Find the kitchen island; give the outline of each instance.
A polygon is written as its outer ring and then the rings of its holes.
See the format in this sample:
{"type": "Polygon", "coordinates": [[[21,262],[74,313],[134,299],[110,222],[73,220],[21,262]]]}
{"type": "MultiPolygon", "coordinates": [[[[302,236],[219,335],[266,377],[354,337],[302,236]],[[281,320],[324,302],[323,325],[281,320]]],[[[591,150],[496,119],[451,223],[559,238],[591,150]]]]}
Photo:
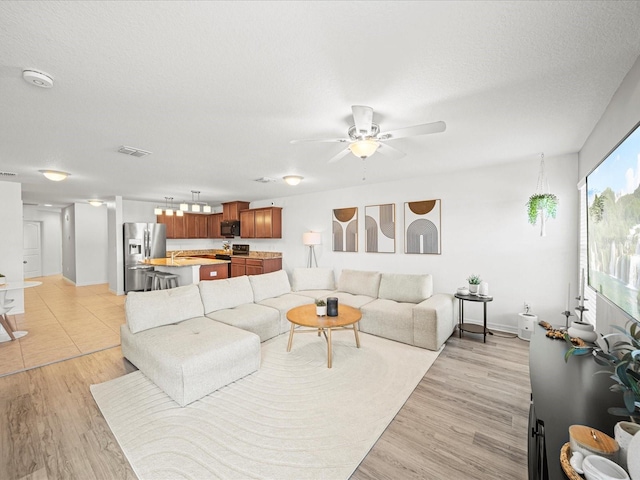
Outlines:
{"type": "Polygon", "coordinates": [[[174,258],[164,258],[148,259],[143,262],[144,264],[154,266],[156,271],[166,272],[179,275],[179,285],[182,286],[197,283],[202,280],[211,280],[229,278],[229,260],[225,260],[197,257],[176,257],[174,258]]]}

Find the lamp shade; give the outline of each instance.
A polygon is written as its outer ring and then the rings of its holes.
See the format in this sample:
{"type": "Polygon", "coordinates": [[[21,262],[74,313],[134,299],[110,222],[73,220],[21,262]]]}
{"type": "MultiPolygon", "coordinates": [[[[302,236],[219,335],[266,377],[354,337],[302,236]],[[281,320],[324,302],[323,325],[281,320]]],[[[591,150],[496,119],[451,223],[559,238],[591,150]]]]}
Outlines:
{"type": "Polygon", "coordinates": [[[307,246],[314,245],[320,245],[321,243],[321,233],[317,232],[306,232],[304,233],[303,234],[303,244],[307,246]]]}
{"type": "Polygon", "coordinates": [[[365,139],[367,140],[362,140],[351,143],[348,147],[353,154],[358,157],[362,158],[366,158],[374,154],[378,148],[380,144],[376,141],[369,139],[365,139]]]}

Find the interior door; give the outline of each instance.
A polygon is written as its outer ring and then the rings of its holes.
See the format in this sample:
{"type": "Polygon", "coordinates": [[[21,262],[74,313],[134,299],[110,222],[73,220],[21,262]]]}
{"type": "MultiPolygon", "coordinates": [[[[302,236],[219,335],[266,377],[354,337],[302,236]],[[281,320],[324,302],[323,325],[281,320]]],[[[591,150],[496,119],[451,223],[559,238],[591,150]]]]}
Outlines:
{"type": "Polygon", "coordinates": [[[32,278],[42,276],[41,241],[41,229],[40,222],[30,221],[23,221],[23,270],[24,278],[32,278]]]}

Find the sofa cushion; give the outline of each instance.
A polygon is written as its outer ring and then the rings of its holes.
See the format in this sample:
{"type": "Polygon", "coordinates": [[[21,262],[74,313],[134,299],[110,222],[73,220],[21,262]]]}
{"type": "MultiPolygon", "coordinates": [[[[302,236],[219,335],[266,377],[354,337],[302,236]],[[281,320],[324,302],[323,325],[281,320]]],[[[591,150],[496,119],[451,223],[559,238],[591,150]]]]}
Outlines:
{"type": "Polygon", "coordinates": [[[292,276],[292,291],[297,292],[303,290],[335,290],[335,278],[333,269],[329,268],[294,268],[292,276]]]}
{"type": "Polygon", "coordinates": [[[239,305],[250,303],[254,301],[251,285],[247,276],[242,276],[226,279],[201,281],[198,285],[204,306],[204,313],[207,314],[211,312],[224,309],[233,308],[239,305]]]}
{"type": "Polygon", "coordinates": [[[249,276],[249,280],[253,289],[254,301],[258,303],[265,299],[279,296],[291,292],[291,286],[286,271],[282,270],[260,275],[253,275],[249,276]]]}
{"type": "Polygon", "coordinates": [[[380,278],[381,276],[379,272],[352,270],[344,269],[341,273],[338,283],[338,290],[355,295],[362,295],[370,297],[377,298],[380,284],[380,278]]]}
{"type": "Polygon", "coordinates": [[[354,295],[350,293],[343,292],[337,291],[338,292],[333,292],[323,299],[330,297],[334,297],[338,299],[338,309],[340,304],[345,304],[354,308],[360,308],[365,305],[377,299],[376,298],[364,295],[354,295]]]}
{"type": "Polygon", "coordinates": [[[142,292],[129,292],[125,302],[126,321],[132,334],[157,327],[172,324],[195,317],[201,317],[204,313],[204,308],[197,285],[189,285],[171,289],[142,292]]]}
{"type": "Polygon", "coordinates": [[[314,299],[294,293],[289,293],[276,297],[267,298],[260,302],[260,305],[264,305],[278,310],[280,319],[279,324],[280,333],[284,333],[290,329],[290,324],[286,316],[287,312],[291,309],[300,306],[314,303],[314,299]]]}
{"type": "Polygon", "coordinates": [[[295,291],[293,294],[310,298],[316,300],[316,299],[325,298],[329,296],[332,296],[335,290],[303,290],[299,291],[295,291]]]}
{"type": "Polygon", "coordinates": [[[259,336],[261,343],[280,334],[280,315],[277,310],[269,307],[252,303],[247,303],[234,308],[219,310],[207,314],[207,318],[229,325],[251,332],[259,336]]]}
{"type": "Polygon", "coordinates": [[[257,335],[204,317],[197,317],[179,323],[146,330],[133,335],[126,324],[121,326],[122,349],[124,356],[134,364],[139,370],[179,404],[184,406],[259,369],[261,359],[260,342],[257,335]]]}
{"type": "Polygon", "coordinates": [[[398,302],[419,303],[432,295],[432,276],[429,274],[416,275],[406,274],[394,274],[382,273],[381,276],[378,298],[392,300],[398,302]]]}
{"type": "Polygon", "coordinates": [[[401,303],[385,299],[377,299],[361,307],[362,317],[359,323],[360,331],[407,344],[414,345],[414,327],[413,310],[416,305],[412,303],[401,303]]]}

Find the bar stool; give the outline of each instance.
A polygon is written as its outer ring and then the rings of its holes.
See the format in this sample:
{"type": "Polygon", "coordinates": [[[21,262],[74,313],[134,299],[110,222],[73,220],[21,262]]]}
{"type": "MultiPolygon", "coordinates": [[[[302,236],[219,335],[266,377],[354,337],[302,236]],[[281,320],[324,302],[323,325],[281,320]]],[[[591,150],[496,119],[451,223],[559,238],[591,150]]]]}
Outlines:
{"type": "Polygon", "coordinates": [[[143,291],[151,290],[155,290],[159,289],[159,281],[157,277],[158,272],[154,271],[145,272],[144,288],[143,291]]]}
{"type": "Polygon", "coordinates": [[[156,277],[158,284],[158,289],[167,289],[174,288],[179,286],[178,281],[178,274],[173,274],[166,272],[156,272],[156,277]]]}

